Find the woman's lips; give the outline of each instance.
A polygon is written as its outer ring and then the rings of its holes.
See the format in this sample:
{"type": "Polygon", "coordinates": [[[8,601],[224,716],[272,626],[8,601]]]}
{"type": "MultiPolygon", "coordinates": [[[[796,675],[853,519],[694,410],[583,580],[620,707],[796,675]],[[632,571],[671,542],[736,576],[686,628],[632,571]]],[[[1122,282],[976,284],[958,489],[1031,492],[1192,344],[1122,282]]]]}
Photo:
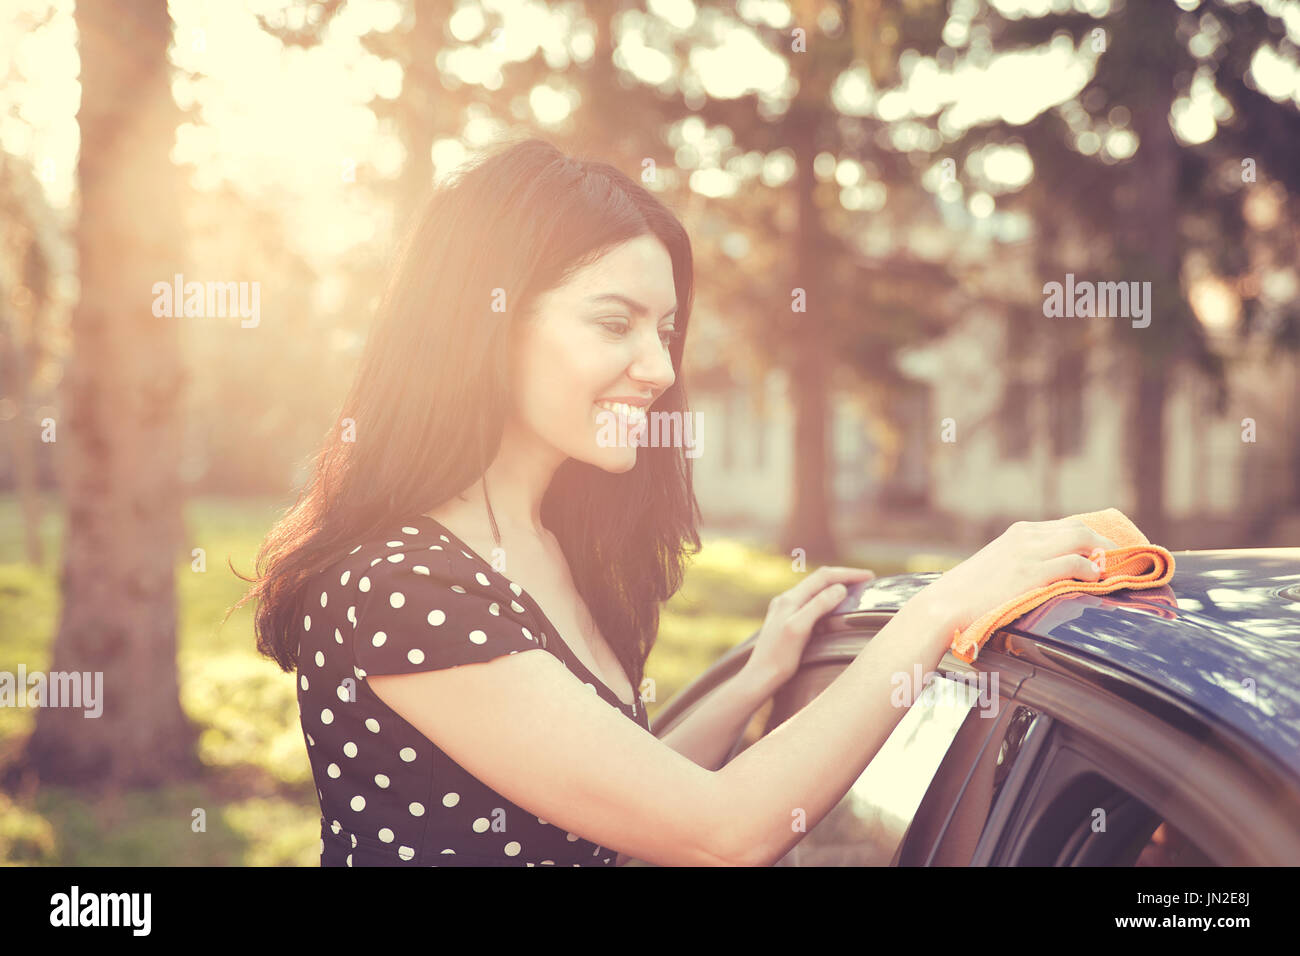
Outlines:
{"type": "Polygon", "coordinates": [[[598,409],[611,412],[624,417],[630,421],[637,422],[647,418],[647,411],[645,407],[632,405],[628,403],[614,402],[602,400],[594,403],[598,409]]]}
{"type": "Polygon", "coordinates": [[[592,403],[598,414],[602,412],[608,414],[616,415],[620,423],[626,427],[629,435],[636,433],[645,434],[648,430],[648,414],[643,409],[643,417],[636,419],[632,418],[626,411],[607,407],[599,403],[592,403]]]}

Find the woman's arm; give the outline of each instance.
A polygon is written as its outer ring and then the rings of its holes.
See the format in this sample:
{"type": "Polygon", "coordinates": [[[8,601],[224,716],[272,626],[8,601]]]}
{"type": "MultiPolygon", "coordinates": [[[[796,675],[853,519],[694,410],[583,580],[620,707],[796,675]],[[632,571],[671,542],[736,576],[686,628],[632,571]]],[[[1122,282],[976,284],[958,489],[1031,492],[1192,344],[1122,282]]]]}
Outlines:
{"type": "Polygon", "coordinates": [[[739,866],[769,866],[784,857],[840,800],[879,751],[909,707],[895,702],[895,676],[932,671],[940,662],[953,636],[948,619],[919,594],[898,611],[869,642],[843,672],[809,703],[716,772],[731,828],[721,841],[721,856],[739,866]]]}
{"type": "MultiPolygon", "coordinates": [[[[660,739],[663,743],[707,770],[716,770],[723,762],[754,713],[782,685],[780,680],[762,673],[747,664],[738,672],[709,694],[707,698],[660,739]]],[[[623,866],[629,857],[619,852],[615,865],[623,866]]]]}
{"type": "MultiPolygon", "coordinates": [[[[720,835],[714,851],[720,859],[741,865],[771,865],[780,859],[831,810],[869,764],[911,704],[895,703],[895,675],[910,676],[918,664],[923,674],[937,668],[957,629],[964,628],[988,608],[1062,578],[1096,581],[1100,572],[1085,555],[1098,547],[1109,551],[1115,544],[1074,518],[1048,522],[1017,522],[998,538],[906,602],[834,681],[807,705],[714,773],[728,831],[720,835]]],[[[823,585],[828,572],[821,568],[788,594],[823,585]]],[[[798,636],[808,632],[803,624],[788,630],[798,636]]]]}
{"type": "Polygon", "coordinates": [[[761,674],[747,665],[708,695],[706,699],[660,739],[671,748],[707,770],[717,770],[755,712],[780,686],[780,682],[761,674]]]}

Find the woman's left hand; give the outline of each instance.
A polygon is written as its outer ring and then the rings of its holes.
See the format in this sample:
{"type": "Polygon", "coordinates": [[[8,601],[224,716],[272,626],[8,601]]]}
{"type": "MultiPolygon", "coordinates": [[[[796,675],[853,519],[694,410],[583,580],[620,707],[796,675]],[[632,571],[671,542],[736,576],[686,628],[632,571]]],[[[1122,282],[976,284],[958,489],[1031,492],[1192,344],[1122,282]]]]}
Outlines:
{"type": "Polygon", "coordinates": [[[773,598],[751,654],[743,668],[760,676],[774,687],[786,682],[797,673],[804,649],[817,620],[835,608],[847,594],[846,584],[872,579],[876,576],[872,570],[831,566],[821,566],[803,581],[773,598]]]}

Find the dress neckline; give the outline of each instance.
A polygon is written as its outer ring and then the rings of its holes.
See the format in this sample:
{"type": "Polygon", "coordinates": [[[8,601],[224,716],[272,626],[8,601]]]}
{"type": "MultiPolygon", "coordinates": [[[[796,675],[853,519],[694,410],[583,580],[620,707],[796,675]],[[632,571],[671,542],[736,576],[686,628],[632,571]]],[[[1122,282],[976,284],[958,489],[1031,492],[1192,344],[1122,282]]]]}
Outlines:
{"type": "Polygon", "coordinates": [[[578,658],[536,600],[524,588],[501,573],[443,523],[425,513],[420,513],[416,518],[432,524],[446,534],[457,547],[461,548],[463,552],[484,566],[489,573],[497,575],[506,582],[512,592],[517,588],[516,595],[529,603],[547,629],[546,633],[553,635],[565,649],[578,667],[612,696],[619,706],[631,709],[635,716],[637,695],[636,686],[632,687],[633,702],[623,702],[616,692],[578,658]]]}

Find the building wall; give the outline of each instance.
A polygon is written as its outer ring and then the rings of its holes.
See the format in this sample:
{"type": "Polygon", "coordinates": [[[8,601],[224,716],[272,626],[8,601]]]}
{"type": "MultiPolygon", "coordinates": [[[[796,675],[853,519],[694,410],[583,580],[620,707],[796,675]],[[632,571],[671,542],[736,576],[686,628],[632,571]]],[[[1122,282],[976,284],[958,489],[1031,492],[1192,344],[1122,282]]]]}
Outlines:
{"type": "MultiPolygon", "coordinates": [[[[692,409],[701,413],[703,436],[700,456],[693,461],[695,490],[705,521],[714,524],[746,524],[777,528],[787,518],[792,502],[793,474],[794,411],[788,396],[788,379],[783,371],[774,370],[762,381],[718,391],[693,390],[691,394],[692,409]]],[[[828,481],[839,508],[849,508],[870,497],[875,481],[870,465],[876,453],[863,413],[852,401],[841,395],[832,399],[833,417],[827,428],[837,455],[828,481]]]]}
{"type": "Polygon", "coordinates": [[[781,383],[773,377],[749,387],[736,386],[723,390],[693,390],[690,398],[692,410],[699,413],[702,434],[701,453],[692,463],[696,495],[706,523],[719,524],[750,522],[773,525],[784,517],[787,501],[792,449],[791,415],[787,404],[781,400],[781,383]],[[762,408],[757,407],[759,390],[762,394],[762,408]]]}
{"type": "MultiPolygon", "coordinates": [[[[1113,506],[1129,512],[1135,507],[1135,496],[1125,459],[1128,428],[1135,414],[1135,367],[1108,336],[1102,336],[1085,352],[1085,385],[1082,403],[1084,425],[1079,449],[1052,462],[1045,390],[1031,394],[1028,418],[1032,435],[1023,458],[1009,458],[1002,452],[997,425],[1003,384],[1000,370],[1006,354],[994,327],[977,334],[969,330],[938,347],[937,365],[950,368],[954,349],[978,356],[987,373],[969,380],[947,374],[931,378],[937,417],[952,416],[957,423],[957,442],[933,444],[933,502],[945,512],[978,520],[1007,516],[1037,520],[1113,506]]],[[[1165,499],[1170,519],[1220,518],[1246,520],[1252,515],[1285,505],[1293,476],[1288,460],[1293,436],[1300,428],[1296,406],[1298,358],[1284,355],[1234,366],[1230,372],[1229,402],[1222,415],[1212,410],[1210,382],[1192,368],[1182,365],[1171,375],[1165,405],[1165,499]],[[1243,443],[1241,420],[1247,416],[1256,419],[1257,442],[1243,443]]]]}
{"type": "MultiPolygon", "coordinates": [[[[860,404],[841,394],[832,398],[833,419],[829,426],[837,458],[829,477],[837,514],[848,527],[890,511],[899,498],[976,525],[1003,520],[1042,520],[1114,506],[1131,514],[1136,500],[1125,459],[1128,427],[1134,416],[1134,364],[1103,331],[1084,351],[1079,447],[1052,460],[1051,415],[1043,388],[1051,369],[1041,368],[1024,404],[1027,433],[1020,458],[1006,454],[1001,415],[1007,354],[1004,325],[994,317],[973,317],[944,341],[926,350],[935,373],[919,376],[918,390],[893,410],[902,448],[891,474],[881,473],[886,449],[860,404]],[[956,427],[956,441],[941,441],[942,422],[951,417],[956,427]]],[[[1294,479],[1290,448],[1300,427],[1300,358],[1283,354],[1232,369],[1229,404],[1221,415],[1212,411],[1210,385],[1193,370],[1183,367],[1171,376],[1165,407],[1167,515],[1173,521],[1242,522],[1290,504],[1294,479]],[[1257,442],[1242,442],[1242,418],[1256,420],[1257,442]]],[[[762,381],[718,391],[692,391],[692,407],[701,413],[701,455],[694,460],[696,493],[707,523],[777,529],[787,516],[792,498],[793,413],[783,372],[773,371],[762,381]]]]}

